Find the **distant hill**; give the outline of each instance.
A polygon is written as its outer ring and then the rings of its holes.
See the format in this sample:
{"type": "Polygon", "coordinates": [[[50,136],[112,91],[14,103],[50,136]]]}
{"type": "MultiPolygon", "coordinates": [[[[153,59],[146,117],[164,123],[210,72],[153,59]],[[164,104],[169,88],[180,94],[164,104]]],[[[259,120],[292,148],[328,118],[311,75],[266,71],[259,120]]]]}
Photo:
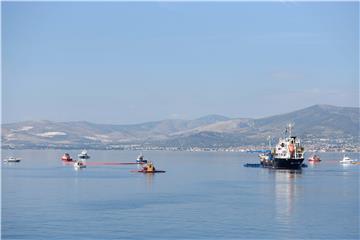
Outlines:
{"type": "Polygon", "coordinates": [[[96,124],[84,121],[74,122],[28,121],[2,125],[2,147],[29,148],[50,147],[63,148],[104,148],[111,145],[133,145],[171,147],[222,147],[264,144],[268,136],[276,138],[282,135],[286,125],[291,122],[295,124],[294,133],[304,139],[345,139],[359,143],[359,108],[341,107],[326,105],[315,105],[307,108],[285,114],[256,119],[244,118],[233,119],[218,115],[210,115],[192,120],[171,119],[146,123],[126,125],[104,124],[96,124]]]}
{"type": "Polygon", "coordinates": [[[310,107],[300,110],[289,113],[255,120],[256,127],[265,128],[272,128],[276,127],[278,129],[283,127],[287,122],[291,121],[296,123],[296,128],[301,134],[310,133],[316,133],[320,135],[326,134],[325,130],[327,129],[333,132],[335,131],[341,134],[354,134],[356,135],[359,128],[359,108],[343,107],[339,107],[327,105],[315,105],[310,107]]]}

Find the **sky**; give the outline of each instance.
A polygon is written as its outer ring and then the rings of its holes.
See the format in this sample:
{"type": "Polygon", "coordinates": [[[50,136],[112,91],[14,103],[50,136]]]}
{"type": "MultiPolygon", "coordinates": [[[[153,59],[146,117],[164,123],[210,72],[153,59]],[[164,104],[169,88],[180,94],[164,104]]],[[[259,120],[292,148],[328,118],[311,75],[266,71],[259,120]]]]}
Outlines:
{"type": "Polygon", "coordinates": [[[285,1],[281,2],[183,3],[155,2],[140,3],[112,2],[103,3],[95,2],[2,2],[2,123],[30,120],[83,121],[123,124],[145,122],[172,118],[193,119],[209,114],[219,114],[231,117],[261,117],[288,112],[317,104],[328,104],[340,106],[359,106],[359,2],[298,3],[285,1]]]}

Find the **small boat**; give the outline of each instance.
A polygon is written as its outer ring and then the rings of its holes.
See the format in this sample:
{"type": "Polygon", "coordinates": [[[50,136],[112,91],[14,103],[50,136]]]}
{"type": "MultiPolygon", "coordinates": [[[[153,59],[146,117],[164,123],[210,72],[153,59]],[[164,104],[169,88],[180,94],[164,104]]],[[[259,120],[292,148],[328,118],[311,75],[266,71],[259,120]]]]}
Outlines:
{"type": "Polygon", "coordinates": [[[85,151],[84,149],[79,155],[78,153],[78,157],[81,159],[89,159],[90,157],[87,153],[86,149],[85,151]]]}
{"type": "Polygon", "coordinates": [[[68,153],[64,153],[64,154],[61,158],[62,161],[65,161],[72,162],[73,160],[68,153]]]}
{"type": "Polygon", "coordinates": [[[4,162],[8,162],[11,163],[20,162],[21,160],[21,158],[9,157],[10,158],[4,159],[4,162]]]}
{"type": "Polygon", "coordinates": [[[322,161],[321,160],[319,156],[315,154],[311,156],[308,160],[308,161],[313,163],[318,162],[322,161]]]}
{"type": "Polygon", "coordinates": [[[165,171],[160,170],[156,170],[155,166],[150,162],[146,164],[143,168],[143,169],[137,171],[137,172],[146,173],[165,173],[165,171]]]}
{"type": "Polygon", "coordinates": [[[85,162],[81,160],[79,160],[74,163],[74,168],[77,169],[86,168],[85,162]]]}
{"type": "Polygon", "coordinates": [[[146,163],[147,163],[147,160],[145,160],[143,154],[141,153],[137,158],[136,162],[141,164],[146,163]]]}
{"type": "Polygon", "coordinates": [[[272,157],[271,151],[267,151],[269,152],[262,153],[258,155],[260,159],[260,164],[261,166],[265,166],[271,164],[272,159],[273,161],[273,155],[272,157]]]}
{"type": "Polygon", "coordinates": [[[345,155],[344,156],[343,158],[340,162],[340,163],[345,164],[350,164],[354,162],[351,158],[345,155]]]}

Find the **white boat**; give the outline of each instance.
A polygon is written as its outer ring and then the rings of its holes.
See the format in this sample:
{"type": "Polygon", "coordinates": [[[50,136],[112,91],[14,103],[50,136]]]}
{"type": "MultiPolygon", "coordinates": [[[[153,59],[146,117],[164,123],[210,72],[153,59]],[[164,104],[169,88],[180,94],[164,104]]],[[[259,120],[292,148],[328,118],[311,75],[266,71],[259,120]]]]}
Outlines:
{"type": "Polygon", "coordinates": [[[4,159],[4,162],[20,162],[21,160],[21,158],[10,157],[6,159],[4,159]]]}
{"type": "Polygon", "coordinates": [[[77,169],[86,168],[85,162],[81,160],[79,160],[74,163],[74,168],[77,169]]]}
{"type": "Polygon", "coordinates": [[[147,163],[147,160],[145,160],[143,154],[141,153],[138,157],[136,161],[138,163],[147,163]]]}
{"type": "Polygon", "coordinates": [[[78,153],[78,157],[81,159],[89,159],[90,157],[87,153],[86,149],[85,151],[84,149],[79,155],[78,153]]]}
{"type": "Polygon", "coordinates": [[[343,158],[340,162],[340,163],[345,164],[351,164],[353,161],[351,158],[345,155],[344,156],[343,158]]]}

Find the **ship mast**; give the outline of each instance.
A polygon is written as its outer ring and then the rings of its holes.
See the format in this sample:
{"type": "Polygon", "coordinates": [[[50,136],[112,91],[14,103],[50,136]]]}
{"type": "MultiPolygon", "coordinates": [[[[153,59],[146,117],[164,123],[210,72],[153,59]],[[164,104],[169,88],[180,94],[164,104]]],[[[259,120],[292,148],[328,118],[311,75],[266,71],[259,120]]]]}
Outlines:
{"type": "Polygon", "coordinates": [[[292,129],[294,125],[294,124],[289,123],[288,125],[289,137],[293,136],[292,135],[292,129]]]}

